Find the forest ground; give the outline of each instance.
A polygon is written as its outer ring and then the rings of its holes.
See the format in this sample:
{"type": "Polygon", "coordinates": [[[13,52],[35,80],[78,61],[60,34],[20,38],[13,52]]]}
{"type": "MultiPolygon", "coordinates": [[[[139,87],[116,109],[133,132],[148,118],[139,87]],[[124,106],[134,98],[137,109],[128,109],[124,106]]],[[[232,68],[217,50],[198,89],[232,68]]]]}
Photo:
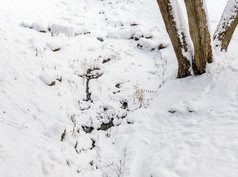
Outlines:
{"type": "MultiPolygon", "coordinates": [[[[200,76],[181,79],[176,79],[177,69],[176,59],[169,39],[166,32],[156,0],[16,0],[0,1],[0,7],[0,112],[0,177],[64,177],[68,176],[97,177],[211,177],[237,177],[238,171],[238,57],[238,31],[236,30],[227,53],[214,52],[214,62],[208,65],[206,73],[200,76]]],[[[226,0],[209,0],[207,5],[211,24],[211,31],[214,31],[226,3],[226,0]]],[[[185,6],[181,3],[183,11],[185,6]]]]}

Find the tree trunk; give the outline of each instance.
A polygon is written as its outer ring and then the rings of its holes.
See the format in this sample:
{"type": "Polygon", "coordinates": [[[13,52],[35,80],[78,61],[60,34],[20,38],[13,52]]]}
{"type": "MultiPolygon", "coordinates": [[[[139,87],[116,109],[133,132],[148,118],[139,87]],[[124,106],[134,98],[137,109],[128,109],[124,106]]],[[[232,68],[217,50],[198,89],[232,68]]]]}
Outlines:
{"type": "Polygon", "coordinates": [[[190,45],[189,40],[186,29],[185,28],[186,24],[185,23],[183,24],[184,20],[178,4],[176,0],[157,0],[161,13],[165,23],[166,29],[168,33],[170,38],[177,58],[178,64],[178,72],[177,77],[180,78],[186,77],[191,75],[190,71],[191,66],[190,61],[191,61],[193,56],[192,52],[192,48],[190,45]]]}
{"type": "Polygon", "coordinates": [[[229,0],[226,6],[219,23],[213,37],[215,46],[220,48],[221,51],[225,50],[226,52],[228,49],[228,47],[231,40],[233,34],[235,30],[238,23],[238,0],[229,0]]]}
{"type": "Polygon", "coordinates": [[[206,66],[207,63],[211,63],[213,59],[212,49],[211,44],[211,38],[210,33],[208,27],[208,22],[207,17],[206,10],[204,7],[205,3],[204,0],[184,0],[186,6],[188,17],[190,33],[190,35],[192,39],[194,47],[194,51],[195,63],[193,63],[193,70],[195,75],[202,74],[205,72],[206,66]]]}

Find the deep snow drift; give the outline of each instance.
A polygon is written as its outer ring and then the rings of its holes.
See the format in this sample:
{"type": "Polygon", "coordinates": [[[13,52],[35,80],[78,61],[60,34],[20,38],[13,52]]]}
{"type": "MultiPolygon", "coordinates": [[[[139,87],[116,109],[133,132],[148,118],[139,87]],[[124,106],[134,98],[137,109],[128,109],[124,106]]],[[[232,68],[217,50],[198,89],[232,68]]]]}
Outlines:
{"type": "MultiPolygon", "coordinates": [[[[76,176],[89,177],[116,177],[120,176],[129,177],[237,177],[238,173],[238,55],[237,47],[238,43],[238,31],[234,35],[227,54],[215,51],[215,61],[207,67],[207,73],[201,76],[182,79],[176,79],[177,65],[175,56],[161,17],[156,0],[11,0],[5,1],[1,0],[0,5],[0,68],[0,177],[72,177],[76,176]]],[[[207,4],[212,31],[214,32],[227,0],[209,0],[207,4]]],[[[180,0],[181,6],[184,12],[183,0],[180,0]]]]}

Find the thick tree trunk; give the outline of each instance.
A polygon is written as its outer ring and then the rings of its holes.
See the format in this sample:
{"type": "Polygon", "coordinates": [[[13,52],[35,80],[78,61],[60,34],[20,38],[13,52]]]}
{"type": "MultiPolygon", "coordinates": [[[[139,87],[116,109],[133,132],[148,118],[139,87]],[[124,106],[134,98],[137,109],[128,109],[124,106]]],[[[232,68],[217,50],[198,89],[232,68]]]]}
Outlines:
{"type": "Polygon", "coordinates": [[[177,0],[157,0],[159,7],[165,23],[166,29],[168,33],[172,43],[174,50],[175,51],[178,63],[178,72],[177,77],[180,78],[186,77],[191,75],[190,70],[191,70],[191,66],[190,62],[192,59],[193,54],[192,53],[192,49],[190,45],[188,35],[187,37],[187,32],[185,28],[186,25],[181,23],[184,21],[184,20],[180,11],[179,6],[177,2],[177,0]]]}
{"type": "Polygon", "coordinates": [[[221,51],[225,50],[226,51],[227,51],[230,41],[238,23],[238,0],[230,0],[228,1],[222,16],[215,32],[213,37],[215,46],[220,48],[221,51]]]}
{"type": "Polygon", "coordinates": [[[184,0],[186,6],[188,17],[190,33],[193,43],[194,47],[194,51],[195,63],[193,63],[193,68],[195,76],[196,75],[204,73],[206,68],[206,64],[212,62],[213,58],[211,43],[211,38],[208,26],[208,22],[207,17],[206,10],[204,7],[205,3],[204,0],[184,0]]]}

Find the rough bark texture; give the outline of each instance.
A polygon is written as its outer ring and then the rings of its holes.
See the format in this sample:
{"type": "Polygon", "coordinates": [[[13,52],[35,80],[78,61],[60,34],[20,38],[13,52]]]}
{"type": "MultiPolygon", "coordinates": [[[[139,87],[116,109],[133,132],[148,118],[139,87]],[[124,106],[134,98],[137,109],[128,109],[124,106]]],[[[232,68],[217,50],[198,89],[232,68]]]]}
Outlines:
{"type": "Polygon", "coordinates": [[[190,63],[189,59],[185,54],[186,52],[190,52],[188,50],[189,45],[187,41],[186,40],[185,32],[182,31],[177,29],[177,25],[174,16],[173,6],[171,4],[171,0],[157,0],[162,16],[163,17],[167,32],[168,32],[170,38],[176,55],[178,63],[178,72],[177,77],[180,78],[186,77],[191,75],[190,70],[190,63]]]}
{"type": "Polygon", "coordinates": [[[206,10],[204,8],[203,0],[185,0],[185,3],[187,11],[189,24],[190,33],[194,46],[194,51],[195,63],[193,63],[193,68],[195,76],[196,75],[204,73],[206,68],[206,64],[212,62],[213,58],[211,43],[211,38],[208,26],[206,10]]]}
{"type": "Polygon", "coordinates": [[[216,47],[220,47],[220,50],[223,51],[223,50],[226,51],[228,50],[228,47],[234,32],[237,26],[238,22],[238,0],[229,0],[226,6],[219,23],[213,37],[215,44],[216,47]]]}

